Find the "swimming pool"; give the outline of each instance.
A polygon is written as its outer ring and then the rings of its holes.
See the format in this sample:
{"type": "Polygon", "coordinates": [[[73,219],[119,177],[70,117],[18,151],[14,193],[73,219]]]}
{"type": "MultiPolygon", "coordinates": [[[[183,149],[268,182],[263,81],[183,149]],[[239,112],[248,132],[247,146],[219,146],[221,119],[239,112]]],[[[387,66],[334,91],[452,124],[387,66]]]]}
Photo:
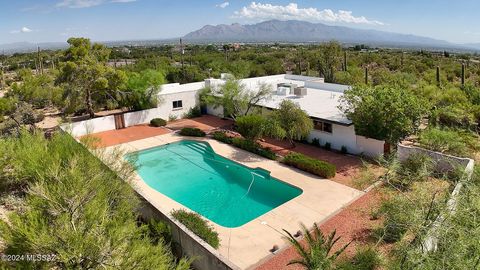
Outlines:
{"type": "Polygon", "coordinates": [[[270,176],[269,172],[260,168],[251,169],[215,153],[208,143],[188,140],[177,142],[141,151],[125,156],[128,160],[136,165],[138,174],[149,186],[170,198],[222,226],[231,228],[240,226],[300,195],[302,190],[270,176]]]}

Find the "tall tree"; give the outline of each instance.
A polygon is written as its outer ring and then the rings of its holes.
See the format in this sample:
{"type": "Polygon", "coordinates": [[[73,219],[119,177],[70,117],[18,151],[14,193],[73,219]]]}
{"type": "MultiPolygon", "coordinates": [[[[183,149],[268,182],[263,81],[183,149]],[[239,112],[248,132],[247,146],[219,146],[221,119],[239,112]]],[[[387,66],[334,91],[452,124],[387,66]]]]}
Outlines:
{"type": "Polygon", "coordinates": [[[98,44],[91,44],[90,40],[85,38],[71,38],[67,41],[70,46],[65,52],[64,57],[66,61],[61,67],[60,73],[57,79],[57,83],[63,86],[65,90],[66,111],[71,111],[86,110],[90,117],[94,117],[96,107],[107,106],[107,100],[117,104],[120,97],[119,91],[125,88],[126,77],[125,72],[111,68],[106,65],[110,52],[104,45],[98,44]]]}
{"type": "Polygon", "coordinates": [[[313,122],[305,111],[303,111],[299,105],[290,100],[283,100],[280,104],[279,108],[270,115],[270,118],[267,122],[267,126],[266,131],[270,136],[279,138],[283,139],[284,138],[288,139],[292,146],[295,146],[294,140],[299,140],[306,137],[312,131],[313,127],[313,122]]]}
{"type": "Polygon", "coordinates": [[[318,57],[317,65],[319,73],[324,76],[325,82],[330,83],[335,83],[335,73],[340,63],[341,45],[337,42],[332,41],[321,45],[318,57]]]}
{"type": "Polygon", "coordinates": [[[345,92],[340,101],[339,109],[343,111],[347,117],[353,121],[356,133],[368,137],[387,141],[388,143],[395,144],[400,140],[413,133],[419,128],[420,121],[427,111],[428,106],[421,100],[409,91],[402,88],[396,88],[380,86],[378,87],[355,87],[345,92]]]}
{"type": "Polygon", "coordinates": [[[264,84],[260,84],[257,91],[251,91],[246,88],[246,86],[236,79],[230,78],[224,84],[219,87],[212,87],[204,89],[201,95],[202,102],[216,107],[223,106],[225,116],[231,117],[235,119],[239,116],[249,114],[253,108],[261,102],[267,99],[271,95],[272,91],[271,86],[264,84]]]}

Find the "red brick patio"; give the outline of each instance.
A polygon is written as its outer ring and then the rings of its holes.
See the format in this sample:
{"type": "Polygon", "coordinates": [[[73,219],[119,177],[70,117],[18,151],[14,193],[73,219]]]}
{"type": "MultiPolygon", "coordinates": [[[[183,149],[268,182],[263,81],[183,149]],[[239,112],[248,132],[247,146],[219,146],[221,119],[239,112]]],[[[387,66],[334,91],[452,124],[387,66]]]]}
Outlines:
{"type": "Polygon", "coordinates": [[[198,128],[206,132],[211,131],[215,129],[224,129],[232,127],[233,121],[231,120],[223,119],[215,116],[209,115],[203,115],[203,116],[190,119],[182,119],[173,121],[168,123],[166,127],[173,130],[179,130],[185,127],[198,128]]]}
{"type": "Polygon", "coordinates": [[[138,125],[122,129],[116,130],[111,130],[92,134],[84,136],[81,138],[88,136],[92,137],[99,140],[99,141],[95,143],[97,147],[107,147],[115,145],[133,141],[147,138],[160,135],[166,134],[171,132],[170,130],[162,127],[154,127],[147,125],[138,125]]]}

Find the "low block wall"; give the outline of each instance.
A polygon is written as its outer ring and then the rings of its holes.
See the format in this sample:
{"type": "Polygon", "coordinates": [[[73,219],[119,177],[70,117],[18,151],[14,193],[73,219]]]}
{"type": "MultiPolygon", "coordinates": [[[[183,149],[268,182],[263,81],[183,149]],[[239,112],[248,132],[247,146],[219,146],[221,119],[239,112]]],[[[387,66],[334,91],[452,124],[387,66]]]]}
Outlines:
{"type": "Polygon", "coordinates": [[[407,146],[399,144],[397,146],[397,155],[400,161],[406,160],[410,155],[415,154],[422,154],[427,155],[432,158],[436,165],[435,170],[440,173],[445,173],[456,169],[457,167],[466,168],[470,165],[469,164],[474,162],[472,159],[453,156],[433,151],[418,147],[412,146],[407,146]]]}
{"type": "Polygon", "coordinates": [[[463,186],[464,182],[468,181],[471,179],[474,169],[474,159],[458,157],[437,152],[413,146],[407,146],[399,144],[397,146],[397,156],[400,161],[406,160],[410,155],[419,154],[429,155],[435,162],[435,171],[437,172],[444,173],[455,170],[459,168],[464,172],[461,180],[456,184],[454,189],[450,195],[450,197],[446,204],[446,208],[445,213],[441,214],[434,222],[422,244],[422,252],[429,252],[438,249],[438,230],[443,223],[447,221],[447,217],[455,213],[457,204],[457,198],[463,186]]]}
{"type": "Polygon", "coordinates": [[[167,223],[171,229],[173,241],[177,243],[181,246],[182,256],[192,257],[196,258],[192,265],[195,269],[202,270],[237,270],[241,269],[221,255],[212,247],[185,227],[184,225],[174,219],[168,214],[164,214],[148,201],[140,194],[142,208],[138,210],[144,219],[153,219],[167,223]]]}

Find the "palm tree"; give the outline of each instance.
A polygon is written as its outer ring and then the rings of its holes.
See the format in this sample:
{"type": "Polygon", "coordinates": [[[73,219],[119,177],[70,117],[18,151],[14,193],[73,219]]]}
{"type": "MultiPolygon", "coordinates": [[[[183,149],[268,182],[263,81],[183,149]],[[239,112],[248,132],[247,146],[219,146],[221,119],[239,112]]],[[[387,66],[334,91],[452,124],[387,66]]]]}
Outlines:
{"type": "Polygon", "coordinates": [[[286,265],[291,265],[298,264],[309,270],[319,270],[332,269],[333,263],[340,254],[344,252],[351,242],[350,242],[331,255],[329,255],[333,247],[341,237],[336,237],[336,230],[334,230],[326,239],[315,222],[314,223],[313,232],[310,232],[303,223],[301,225],[306,245],[299,242],[292,234],[285,230],[284,231],[287,235],[286,239],[292,244],[301,258],[292,260],[286,265]]]}

